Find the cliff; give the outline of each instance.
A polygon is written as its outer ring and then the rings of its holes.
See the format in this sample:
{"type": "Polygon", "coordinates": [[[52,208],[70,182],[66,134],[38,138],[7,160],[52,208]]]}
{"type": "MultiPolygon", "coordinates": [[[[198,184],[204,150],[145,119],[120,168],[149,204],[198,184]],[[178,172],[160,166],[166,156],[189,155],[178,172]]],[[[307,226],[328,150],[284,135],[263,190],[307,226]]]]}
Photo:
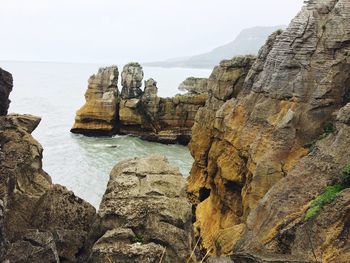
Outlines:
{"type": "Polygon", "coordinates": [[[209,97],[204,108],[197,113],[190,144],[190,150],[195,159],[189,180],[188,194],[196,207],[195,229],[202,240],[202,246],[212,254],[231,255],[235,262],[347,262],[349,258],[349,196],[344,168],[350,160],[348,118],[350,82],[349,76],[350,2],[343,0],[309,1],[285,31],[272,34],[261,50],[243,82],[239,85],[236,93],[232,95],[232,87],[220,89],[221,84],[226,78],[216,73],[222,69],[216,67],[209,81],[209,97]]]}
{"type": "Polygon", "coordinates": [[[70,132],[88,135],[99,135],[128,134],[135,135],[147,140],[165,143],[176,143],[187,144],[191,136],[191,128],[193,125],[195,115],[199,108],[203,106],[207,98],[207,93],[179,95],[171,98],[161,98],[157,96],[157,83],[152,79],[145,81],[145,86],[142,92],[141,87],[144,74],[141,66],[137,63],[130,63],[125,65],[121,74],[122,89],[120,95],[117,88],[118,74],[118,69],[115,67],[103,68],[99,70],[98,74],[92,76],[89,81],[89,85],[85,95],[86,99],[86,103],[77,113],[75,122],[70,132]]]}

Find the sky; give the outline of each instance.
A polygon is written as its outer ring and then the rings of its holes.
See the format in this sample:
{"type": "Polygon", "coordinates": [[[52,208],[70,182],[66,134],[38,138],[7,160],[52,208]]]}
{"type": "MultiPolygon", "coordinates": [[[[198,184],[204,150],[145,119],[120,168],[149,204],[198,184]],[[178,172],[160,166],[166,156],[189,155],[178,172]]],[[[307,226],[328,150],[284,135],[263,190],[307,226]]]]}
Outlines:
{"type": "Polygon", "coordinates": [[[96,63],[118,63],[132,61],[146,62],[162,60],[170,58],[194,55],[209,51],[216,47],[231,42],[241,30],[249,27],[260,26],[288,25],[292,18],[300,11],[304,0],[0,0],[0,60],[41,61],[96,63]]]}

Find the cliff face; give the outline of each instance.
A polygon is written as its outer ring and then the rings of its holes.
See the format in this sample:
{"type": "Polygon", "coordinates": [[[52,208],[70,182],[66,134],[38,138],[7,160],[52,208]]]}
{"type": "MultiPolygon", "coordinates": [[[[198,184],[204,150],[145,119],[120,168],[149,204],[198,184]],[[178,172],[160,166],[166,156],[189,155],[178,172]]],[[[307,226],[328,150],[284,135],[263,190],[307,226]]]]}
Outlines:
{"type": "Polygon", "coordinates": [[[157,96],[157,83],[152,79],[145,81],[145,85],[144,92],[140,89],[143,77],[143,71],[141,66],[137,63],[129,63],[123,69],[122,74],[122,89],[120,97],[118,94],[117,82],[118,78],[118,71],[116,67],[100,69],[98,74],[92,76],[89,81],[89,86],[85,96],[87,101],[85,105],[77,112],[75,123],[71,131],[75,133],[79,133],[87,135],[94,135],[127,134],[135,135],[147,140],[165,143],[178,143],[187,144],[191,136],[191,128],[194,122],[195,115],[199,108],[203,106],[207,98],[207,93],[181,95],[170,98],[161,98],[157,96]]]}
{"type": "MultiPolygon", "coordinates": [[[[310,1],[282,34],[275,33],[269,39],[249,71],[237,98],[225,95],[232,87],[211,93],[205,108],[199,111],[196,117],[190,148],[195,160],[191,173],[188,190],[193,201],[197,205],[195,226],[203,239],[203,247],[217,254],[237,254],[234,262],[269,262],[269,256],[283,254],[279,262],[288,262],[288,255],[293,259],[301,258],[301,262],[307,262],[321,259],[331,262],[345,262],[344,249],[348,251],[348,237],[344,236],[346,243],[338,244],[341,233],[348,233],[349,227],[345,223],[348,217],[347,190],[343,190],[335,202],[337,207],[344,209],[341,214],[330,215],[321,228],[317,223],[335,210],[330,205],[308,226],[303,220],[311,200],[324,191],[325,187],[340,182],[343,168],[350,159],[347,124],[335,122],[336,113],[350,100],[349,51],[350,32],[349,28],[350,3],[346,1],[327,1],[310,1]],[[300,241],[310,235],[312,242],[306,245],[300,241]],[[335,230],[334,234],[326,235],[327,227],[335,230]],[[229,99],[213,107],[220,98],[229,99]],[[321,142],[315,146],[315,141],[322,138],[321,142]],[[312,152],[305,145],[312,145],[312,152]],[[310,233],[302,234],[306,228],[310,233]]],[[[209,89],[220,85],[224,76],[209,82],[209,89]]]]}

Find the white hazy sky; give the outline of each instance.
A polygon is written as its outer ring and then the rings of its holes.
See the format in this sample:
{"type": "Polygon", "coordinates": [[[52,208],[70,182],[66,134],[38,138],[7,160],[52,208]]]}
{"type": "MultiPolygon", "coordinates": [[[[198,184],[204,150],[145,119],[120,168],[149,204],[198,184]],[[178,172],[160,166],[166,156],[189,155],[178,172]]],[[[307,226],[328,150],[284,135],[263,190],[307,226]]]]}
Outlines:
{"type": "Polygon", "coordinates": [[[65,62],[89,62],[118,63],[130,61],[152,61],[175,57],[192,55],[208,51],[218,46],[233,40],[242,29],[255,26],[268,26],[286,24],[296,15],[303,5],[303,0],[0,0],[0,60],[60,61],[65,62]]]}

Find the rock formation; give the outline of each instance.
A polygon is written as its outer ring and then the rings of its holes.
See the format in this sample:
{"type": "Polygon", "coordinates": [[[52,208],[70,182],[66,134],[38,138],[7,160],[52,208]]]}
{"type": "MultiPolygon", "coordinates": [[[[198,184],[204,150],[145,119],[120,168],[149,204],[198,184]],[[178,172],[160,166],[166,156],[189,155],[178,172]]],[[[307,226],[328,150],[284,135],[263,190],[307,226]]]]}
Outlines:
{"type": "MultiPolygon", "coordinates": [[[[186,181],[177,168],[170,165],[163,156],[151,156],[143,158],[136,158],[122,162],[112,170],[106,191],[96,216],[96,209],[63,186],[52,184],[50,176],[42,169],[42,147],[31,135],[40,122],[40,118],[30,115],[13,114],[0,117],[0,261],[8,263],[37,262],[77,262],[84,263],[113,262],[158,263],[162,257],[164,262],[181,262],[190,256],[192,242],[192,210],[186,196],[186,181]]],[[[5,97],[1,102],[0,107],[7,110],[8,102],[5,97]]],[[[6,88],[0,82],[0,90],[6,88]]]]}
{"type": "Polygon", "coordinates": [[[0,116],[8,114],[7,113],[10,101],[9,99],[9,95],[12,90],[13,83],[12,76],[10,73],[0,68],[0,116]]]}
{"type": "Polygon", "coordinates": [[[187,92],[191,94],[194,94],[207,93],[208,79],[206,78],[201,78],[189,77],[180,84],[178,88],[180,91],[187,92]]]}
{"type": "Polygon", "coordinates": [[[29,115],[8,115],[0,117],[0,237],[0,262],[11,262],[58,262],[63,261],[76,262],[78,258],[88,232],[89,227],[95,217],[95,210],[91,205],[79,198],[62,186],[52,184],[51,179],[42,169],[42,147],[30,134],[40,122],[40,118],[29,115]]]}
{"type": "Polygon", "coordinates": [[[207,97],[207,93],[178,95],[172,98],[161,98],[156,95],[158,90],[156,81],[152,79],[145,81],[145,87],[143,93],[140,88],[142,82],[143,74],[142,67],[137,63],[128,63],[124,68],[122,74],[122,89],[120,97],[118,95],[117,85],[118,73],[116,67],[100,69],[99,73],[90,78],[89,85],[86,95],[87,102],[77,113],[75,123],[71,131],[75,133],[79,133],[87,135],[110,135],[114,133],[135,135],[147,140],[165,143],[176,143],[187,144],[191,136],[191,128],[194,122],[194,118],[196,113],[200,107],[204,106],[207,97]]]}
{"type": "Polygon", "coordinates": [[[208,83],[209,97],[206,106],[198,111],[192,133],[190,148],[195,160],[191,173],[188,190],[192,202],[197,205],[195,227],[203,241],[202,246],[212,254],[223,255],[231,254],[235,262],[349,262],[349,189],[344,189],[312,219],[305,220],[308,209],[315,198],[322,195],[326,189],[342,181],[344,167],[350,160],[348,114],[350,95],[349,61],[350,41],[350,3],[345,0],[326,0],[322,1],[309,1],[285,31],[274,33],[262,49],[243,82],[225,88],[221,85],[227,81],[224,74],[219,73],[220,67],[215,69],[208,83]]]}
{"type": "Polygon", "coordinates": [[[110,135],[115,133],[116,123],[118,116],[118,102],[119,98],[118,89],[118,76],[119,74],[117,66],[113,66],[105,68],[100,68],[97,74],[91,76],[88,82],[88,88],[85,94],[86,104],[77,111],[74,125],[70,132],[77,133],[83,133],[86,135],[110,135]]]}
{"type": "Polygon", "coordinates": [[[110,175],[110,179],[99,210],[97,219],[91,232],[90,236],[97,240],[92,247],[89,262],[129,262],[160,262],[163,252],[163,262],[180,262],[189,257],[191,240],[191,220],[192,216],[191,207],[186,197],[186,180],[180,173],[178,169],[170,165],[163,156],[150,156],[142,158],[135,158],[121,162],[114,167],[110,175]]]}
{"type": "Polygon", "coordinates": [[[121,74],[121,81],[122,85],[121,96],[122,99],[127,99],[140,98],[142,94],[142,90],[139,88],[142,86],[142,82],[144,75],[143,70],[140,64],[138,63],[133,63],[133,62],[124,66],[123,70],[121,74]]]}

